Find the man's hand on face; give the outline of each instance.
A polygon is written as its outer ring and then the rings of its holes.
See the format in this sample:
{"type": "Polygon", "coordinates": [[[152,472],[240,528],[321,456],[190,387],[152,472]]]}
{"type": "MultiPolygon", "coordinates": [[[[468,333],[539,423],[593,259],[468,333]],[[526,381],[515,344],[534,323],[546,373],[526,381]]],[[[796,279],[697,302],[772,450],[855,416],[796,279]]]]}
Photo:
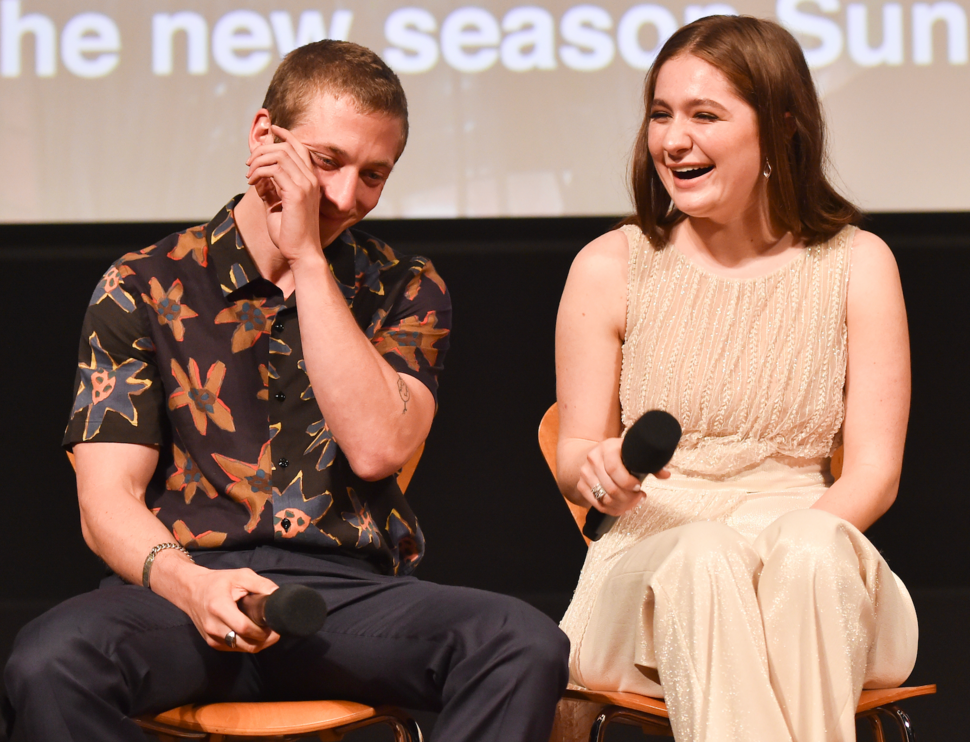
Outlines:
{"type": "Polygon", "coordinates": [[[247,175],[248,183],[254,187],[269,211],[268,234],[285,259],[291,264],[310,255],[321,256],[320,214],[321,186],[309,151],[290,131],[274,125],[270,128],[277,141],[264,143],[256,147],[247,161],[249,169],[247,175]]]}

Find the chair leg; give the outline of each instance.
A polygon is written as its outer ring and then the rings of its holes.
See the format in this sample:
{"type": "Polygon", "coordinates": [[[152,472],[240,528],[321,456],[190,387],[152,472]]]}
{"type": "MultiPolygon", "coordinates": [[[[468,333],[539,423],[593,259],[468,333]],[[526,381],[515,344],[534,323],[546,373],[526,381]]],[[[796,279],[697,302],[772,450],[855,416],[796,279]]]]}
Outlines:
{"type": "Polygon", "coordinates": [[[590,729],[589,742],[602,742],[605,732],[605,728],[608,723],[607,709],[604,709],[597,717],[594,721],[590,729]]]}
{"type": "Polygon", "coordinates": [[[916,736],[909,716],[895,704],[886,704],[859,714],[868,720],[873,736],[874,742],[885,742],[885,737],[881,715],[885,715],[894,721],[902,742],[915,742],[916,736]]]}
{"type": "Polygon", "coordinates": [[[388,713],[386,721],[391,726],[395,737],[395,742],[423,742],[423,735],[419,726],[415,720],[406,714],[388,713]]]}
{"type": "Polygon", "coordinates": [[[149,718],[138,718],[134,720],[138,726],[155,737],[161,742],[177,742],[178,739],[208,740],[211,736],[204,732],[197,732],[178,728],[156,722],[149,718]]]}
{"type": "Polygon", "coordinates": [[[320,733],[319,738],[325,742],[342,739],[345,734],[358,729],[380,723],[388,725],[393,731],[395,742],[423,742],[423,734],[417,722],[406,713],[394,707],[379,708],[379,714],[365,720],[320,733]]]}
{"type": "Polygon", "coordinates": [[[607,726],[612,722],[617,721],[640,726],[645,734],[668,736],[673,736],[667,719],[640,712],[618,706],[606,706],[592,724],[589,736],[589,742],[603,742],[607,726]]]}
{"type": "Polygon", "coordinates": [[[895,704],[888,704],[878,708],[882,711],[896,722],[897,727],[904,742],[916,742],[916,736],[909,716],[899,707],[895,704]]]}
{"type": "Polygon", "coordinates": [[[885,742],[885,738],[882,726],[882,721],[877,712],[872,714],[867,714],[866,717],[869,723],[874,742],[885,742]]]}

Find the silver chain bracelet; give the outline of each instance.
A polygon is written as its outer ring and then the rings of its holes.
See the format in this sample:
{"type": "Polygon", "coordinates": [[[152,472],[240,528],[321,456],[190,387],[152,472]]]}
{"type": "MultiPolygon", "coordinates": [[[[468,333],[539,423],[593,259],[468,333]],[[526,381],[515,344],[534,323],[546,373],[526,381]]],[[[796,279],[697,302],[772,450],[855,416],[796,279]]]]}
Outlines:
{"type": "Polygon", "coordinates": [[[190,553],[184,547],[177,543],[171,542],[159,544],[153,547],[147,557],[144,563],[142,578],[142,583],[145,588],[150,589],[150,575],[152,566],[157,555],[162,551],[168,549],[174,549],[179,551],[186,555],[190,560],[194,562],[190,553]]]}

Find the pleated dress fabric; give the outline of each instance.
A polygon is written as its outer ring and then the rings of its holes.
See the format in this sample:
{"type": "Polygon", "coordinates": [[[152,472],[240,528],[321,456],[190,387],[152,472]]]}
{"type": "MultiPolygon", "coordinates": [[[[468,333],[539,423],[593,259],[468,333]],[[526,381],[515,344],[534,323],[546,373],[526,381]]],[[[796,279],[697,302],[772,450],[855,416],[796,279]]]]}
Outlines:
{"type": "MultiPolygon", "coordinates": [[[[571,639],[571,682],[593,689],[627,691],[665,699],[677,742],[831,742],[854,739],[854,710],[862,687],[892,687],[906,680],[916,659],[917,619],[908,592],[866,537],[851,524],[810,507],[832,482],[828,462],[841,443],[847,352],[846,302],[854,228],[847,228],[826,243],[805,248],[785,266],[751,280],[718,277],[693,263],[671,245],[656,250],[635,226],[622,227],[630,247],[627,328],[623,346],[620,397],[624,428],[649,409],[665,409],[680,421],[684,434],[670,465],[670,480],[646,479],[643,501],[590,549],[572,601],[560,625],[571,639]]],[[[563,701],[553,740],[585,740],[596,708],[563,701]]]]}

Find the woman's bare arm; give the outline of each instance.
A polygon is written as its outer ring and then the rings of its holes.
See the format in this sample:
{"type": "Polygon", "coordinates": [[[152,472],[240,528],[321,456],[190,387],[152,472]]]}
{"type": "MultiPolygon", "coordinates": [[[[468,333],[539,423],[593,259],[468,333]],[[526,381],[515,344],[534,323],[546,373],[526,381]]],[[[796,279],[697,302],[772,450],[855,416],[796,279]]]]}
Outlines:
{"type": "Polygon", "coordinates": [[[899,275],[895,260],[888,246],[874,234],[859,231],[856,236],[852,253],[847,305],[848,354],[844,432],[844,460],[842,477],[813,506],[833,513],[865,530],[893,504],[898,489],[909,410],[911,386],[908,326],[899,275]]]}
{"type": "Polygon", "coordinates": [[[615,230],[590,243],[577,256],[571,268],[559,309],[556,334],[557,395],[560,419],[560,431],[557,454],[558,470],[557,479],[564,495],[574,502],[615,514],[629,510],[640,499],[639,481],[623,468],[619,455],[621,424],[619,393],[622,342],[625,334],[628,250],[627,238],[615,230]],[[609,493],[602,503],[596,503],[589,490],[598,483],[609,493]]]}

